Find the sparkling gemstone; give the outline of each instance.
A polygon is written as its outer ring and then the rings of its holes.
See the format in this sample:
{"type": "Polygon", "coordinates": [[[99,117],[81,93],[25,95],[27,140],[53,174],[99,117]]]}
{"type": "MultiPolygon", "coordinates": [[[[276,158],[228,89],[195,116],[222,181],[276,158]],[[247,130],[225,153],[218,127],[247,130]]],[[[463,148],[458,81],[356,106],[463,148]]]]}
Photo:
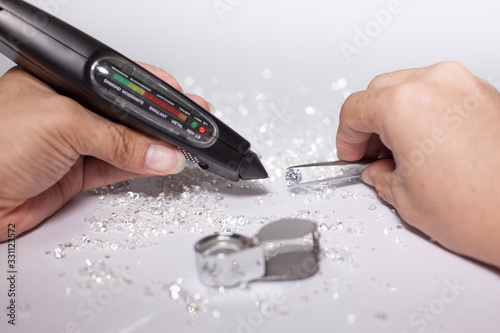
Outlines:
{"type": "Polygon", "coordinates": [[[54,250],[54,255],[56,259],[61,259],[65,257],[65,252],[63,248],[61,247],[59,247],[54,250]]]}
{"type": "Polygon", "coordinates": [[[289,184],[299,184],[302,180],[302,174],[300,170],[295,168],[289,168],[286,170],[285,179],[289,184]]]}

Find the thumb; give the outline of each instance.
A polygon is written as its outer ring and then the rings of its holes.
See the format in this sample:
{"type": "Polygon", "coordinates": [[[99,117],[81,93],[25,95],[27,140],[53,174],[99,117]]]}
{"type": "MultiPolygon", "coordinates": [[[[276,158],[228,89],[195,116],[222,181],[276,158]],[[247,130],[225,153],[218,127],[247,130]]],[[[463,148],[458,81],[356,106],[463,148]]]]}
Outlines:
{"type": "Polygon", "coordinates": [[[394,193],[394,177],[395,164],[394,160],[390,159],[383,159],[372,163],[363,171],[362,178],[363,182],[370,186],[374,186],[378,193],[385,201],[394,206],[395,202],[394,193]]]}
{"type": "Polygon", "coordinates": [[[125,126],[103,118],[78,105],[83,111],[78,109],[79,120],[71,131],[69,143],[79,155],[93,156],[119,169],[138,174],[147,175],[161,175],[177,173],[183,169],[186,163],[184,156],[178,149],[159,140],[145,135],[125,126]]]}

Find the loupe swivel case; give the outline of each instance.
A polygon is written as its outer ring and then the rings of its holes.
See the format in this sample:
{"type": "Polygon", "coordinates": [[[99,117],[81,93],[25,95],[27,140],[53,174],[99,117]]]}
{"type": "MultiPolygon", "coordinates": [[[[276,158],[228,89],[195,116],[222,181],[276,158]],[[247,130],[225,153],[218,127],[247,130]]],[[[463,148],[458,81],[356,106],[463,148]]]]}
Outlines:
{"type": "Polygon", "coordinates": [[[196,265],[201,282],[207,285],[215,287],[231,287],[254,281],[279,281],[303,279],[313,275],[319,270],[319,234],[315,222],[299,219],[282,219],[265,225],[256,235],[250,238],[234,233],[221,233],[208,236],[198,241],[195,246],[196,265]]]}
{"type": "Polygon", "coordinates": [[[180,149],[187,158],[199,164],[201,168],[230,180],[267,178],[267,173],[256,154],[250,150],[250,143],[222,122],[174,88],[140,66],[102,43],[51,15],[23,1],[17,0],[0,0],[0,51],[27,71],[41,79],[59,92],[77,101],[90,110],[112,120],[119,122],[168,142],[180,149]]]}

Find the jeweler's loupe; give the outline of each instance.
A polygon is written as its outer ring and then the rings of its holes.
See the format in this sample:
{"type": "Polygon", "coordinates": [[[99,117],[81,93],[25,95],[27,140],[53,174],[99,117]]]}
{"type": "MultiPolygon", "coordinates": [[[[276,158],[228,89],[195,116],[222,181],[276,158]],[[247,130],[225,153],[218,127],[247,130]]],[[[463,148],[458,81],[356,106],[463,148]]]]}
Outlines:
{"type": "Polygon", "coordinates": [[[195,244],[195,250],[198,273],[201,281],[207,285],[219,287],[229,287],[256,280],[292,280],[301,279],[311,276],[318,270],[319,252],[319,233],[314,222],[300,219],[281,219],[265,226],[252,238],[232,233],[224,233],[212,235],[202,239],[195,244]]]}

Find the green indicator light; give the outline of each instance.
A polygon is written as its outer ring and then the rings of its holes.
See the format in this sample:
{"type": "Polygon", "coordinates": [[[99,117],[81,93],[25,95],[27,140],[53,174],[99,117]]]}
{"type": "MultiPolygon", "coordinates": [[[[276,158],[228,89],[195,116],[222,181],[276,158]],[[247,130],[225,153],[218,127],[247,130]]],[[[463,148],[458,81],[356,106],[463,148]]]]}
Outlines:
{"type": "Polygon", "coordinates": [[[198,123],[195,121],[194,120],[191,124],[191,126],[193,129],[198,127],[198,123]]]}
{"type": "Polygon", "coordinates": [[[130,81],[129,81],[123,77],[117,74],[115,74],[114,79],[119,82],[127,86],[130,84],[130,81]]]}

